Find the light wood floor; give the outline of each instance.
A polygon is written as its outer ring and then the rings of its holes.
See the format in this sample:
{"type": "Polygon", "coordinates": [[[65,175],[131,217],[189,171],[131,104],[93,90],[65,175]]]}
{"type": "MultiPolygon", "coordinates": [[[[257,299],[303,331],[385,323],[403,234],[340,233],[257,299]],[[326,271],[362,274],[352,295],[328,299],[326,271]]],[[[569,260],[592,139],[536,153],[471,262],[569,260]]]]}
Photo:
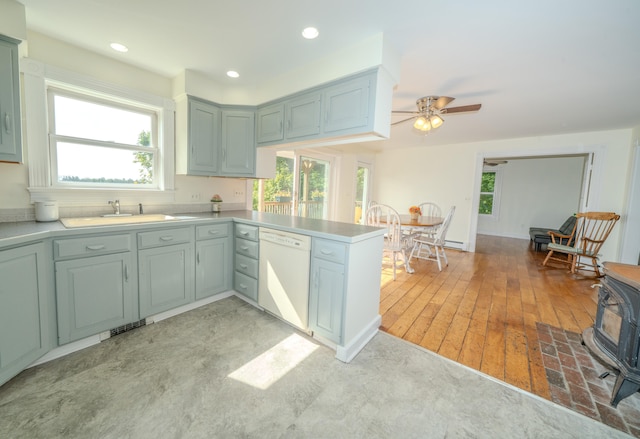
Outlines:
{"type": "Polygon", "coordinates": [[[572,275],[563,267],[542,267],[545,252],[536,253],[527,240],[478,235],[475,253],[447,250],[449,265],[439,273],[436,262],[413,259],[415,274],[408,274],[401,268],[397,273],[397,280],[393,281],[391,268],[383,267],[380,310],[382,317],[382,330],[537,395],[550,400],[548,387],[537,337],[536,322],[546,323],[552,326],[579,333],[595,321],[597,291],[589,287],[599,281],[591,277],[572,275]]]}

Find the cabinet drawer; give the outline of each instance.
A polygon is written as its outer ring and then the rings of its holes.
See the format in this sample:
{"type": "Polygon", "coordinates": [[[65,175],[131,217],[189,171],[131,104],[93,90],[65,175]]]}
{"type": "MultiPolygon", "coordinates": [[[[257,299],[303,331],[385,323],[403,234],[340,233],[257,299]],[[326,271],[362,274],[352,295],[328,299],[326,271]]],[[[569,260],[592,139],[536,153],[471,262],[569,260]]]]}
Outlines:
{"type": "Polygon", "coordinates": [[[56,259],[69,257],[105,254],[119,252],[130,251],[132,246],[130,234],[124,234],[122,235],[111,235],[87,237],[58,240],[54,240],[54,256],[56,259]]]}
{"type": "Polygon", "coordinates": [[[247,257],[240,254],[235,254],[235,270],[254,278],[258,278],[258,260],[247,257]]]}
{"type": "Polygon", "coordinates": [[[254,241],[258,241],[258,227],[242,224],[235,224],[235,236],[245,239],[254,241]]]}
{"type": "Polygon", "coordinates": [[[235,238],[235,251],[240,254],[256,259],[258,258],[259,250],[259,242],[250,241],[245,239],[235,238]]]}
{"type": "Polygon", "coordinates": [[[234,275],[234,289],[238,292],[251,299],[257,301],[258,295],[258,282],[257,280],[235,270],[234,275]]]}
{"type": "Polygon", "coordinates": [[[227,237],[229,234],[229,229],[230,225],[229,222],[224,224],[217,224],[201,226],[196,226],[196,239],[199,240],[216,238],[227,237]]]}
{"type": "Polygon", "coordinates": [[[168,229],[150,232],[142,232],[138,233],[138,244],[140,249],[190,242],[190,238],[191,232],[190,228],[187,227],[183,228],[168,229]]]}
{"type": "Polygon", "coordinates": [[[345,262],[347,249],[345,244],[333,241],[321,239],[313,239],[313,257],[320,258],[325,260],[342,264],[345,262]]]}

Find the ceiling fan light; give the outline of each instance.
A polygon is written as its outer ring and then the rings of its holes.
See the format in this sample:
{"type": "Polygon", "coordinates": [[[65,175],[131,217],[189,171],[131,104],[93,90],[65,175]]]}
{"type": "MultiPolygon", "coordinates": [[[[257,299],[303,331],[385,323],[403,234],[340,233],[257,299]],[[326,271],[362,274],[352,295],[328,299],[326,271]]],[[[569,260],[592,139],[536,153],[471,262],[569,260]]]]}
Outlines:
{"type": "Polygon", "coordinates": [[[438,115],[432,115],[429,119],[429,120],[431,127],[435,129],[436,128],[440,127],[444,122],[444,120],[438,115]]]}
{"type": "Polygon", "coordinates": [[[427,119],[423,116],[419,116],[414,123],[414,128],[421,130],[425,130],[424,127],[425,126],[427,125],[427,119]]]}

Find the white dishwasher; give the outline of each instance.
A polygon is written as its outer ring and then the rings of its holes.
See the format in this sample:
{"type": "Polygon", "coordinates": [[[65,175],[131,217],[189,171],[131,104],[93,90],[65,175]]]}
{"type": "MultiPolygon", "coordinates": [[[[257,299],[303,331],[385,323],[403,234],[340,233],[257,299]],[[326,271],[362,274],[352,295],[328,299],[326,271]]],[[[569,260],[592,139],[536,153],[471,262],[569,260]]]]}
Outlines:
{"type": "Polygon", "coordinates": [[[267,311],[306,332],[308,331],[308,308],[311,238],[307,236],[265,228],[259,228],[260,243],[259,256],[259,275],[258,304],[267,311]]]}

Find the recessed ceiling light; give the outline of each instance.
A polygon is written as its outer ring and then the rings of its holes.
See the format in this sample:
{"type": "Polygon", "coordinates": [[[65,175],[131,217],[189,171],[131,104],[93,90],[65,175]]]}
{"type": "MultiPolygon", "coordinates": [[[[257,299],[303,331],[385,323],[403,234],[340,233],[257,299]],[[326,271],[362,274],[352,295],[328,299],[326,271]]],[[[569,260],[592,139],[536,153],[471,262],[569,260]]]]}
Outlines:
{"type": "Polygon", "coordinates": [[[239,77],[239,73],[235,71],[231,70],[227,72],[227,76],[233,78],[237,78],[239,77]]]}
{"type": "Polygon", "coordinates": [[[302,32],[302,36],[307,39],[314,39],[318,37],[319,33],[319,32],[316,28],[312,27],[306,27],[302,32]]]}
{"type": "Polygon", "coordinates": [[[119,43],[111,43],[110,46],[113,50],[115,50],[119,52],[128,52],[129,49],[124,45],[119,43]]]}

